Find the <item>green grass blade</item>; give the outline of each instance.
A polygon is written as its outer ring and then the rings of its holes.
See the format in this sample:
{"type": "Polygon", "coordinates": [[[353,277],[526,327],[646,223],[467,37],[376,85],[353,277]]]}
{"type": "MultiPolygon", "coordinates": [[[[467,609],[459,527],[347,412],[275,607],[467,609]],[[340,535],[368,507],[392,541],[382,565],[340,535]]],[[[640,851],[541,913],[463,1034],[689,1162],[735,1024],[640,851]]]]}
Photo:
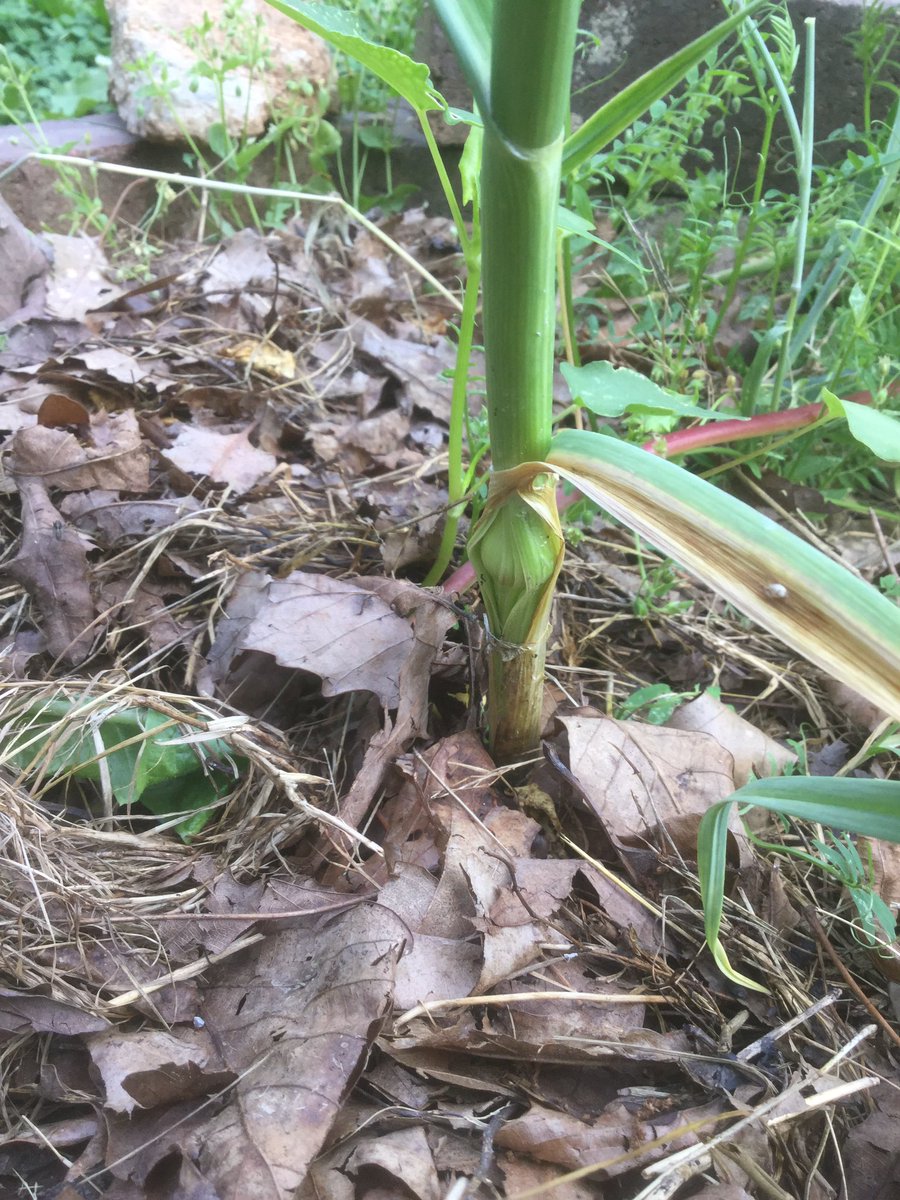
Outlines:
{"type": "Polygon", "coordinates": [[[900,718],[900,609],[874,588],[791,533],[728,494],[670,462],[614,438],[582,431],[566,430],[555,437],[547,462],[564,478],[694,574],[790,646],[894,716],[900,718]]]}
{"type": "Polygon", "coordinates": [[[699,826],[697,859],[704,915],[706,939],[718,966],[726,976],[741,985],[759,991],[767,990],[733,968],[719,938],[723,911],[728,817],[732,804],[752,804],[789,817],[819,823],[840,831],[900,843],[900,782],[868,779],[845,779],[791,777],[752,781],[726,800],[713,805],[704,815],[699,826]]]}
{"type": "Polygon", "coordinates": [[[395,90],[419,113],[440,107],[436,100],[437,94],[431,86],[429,68],[400,52],[373,42],[368,38],[361,22],[355,15],[327,4],[305,0],[266,0],[272,6],[321,37],[337,49],[351,56],[395,90]]]}
{"type": "Polygon", "coordinates": [[[623,132],[658,100],[666,95],[683,80],[687,73],[725,38],[736,29],[746,17],[762,4],[765,0],[750,0],[743,8],[627,86],[592,115],[568,137],[564,145],[562,171],[564,176],[571,174],[623,132]]]}

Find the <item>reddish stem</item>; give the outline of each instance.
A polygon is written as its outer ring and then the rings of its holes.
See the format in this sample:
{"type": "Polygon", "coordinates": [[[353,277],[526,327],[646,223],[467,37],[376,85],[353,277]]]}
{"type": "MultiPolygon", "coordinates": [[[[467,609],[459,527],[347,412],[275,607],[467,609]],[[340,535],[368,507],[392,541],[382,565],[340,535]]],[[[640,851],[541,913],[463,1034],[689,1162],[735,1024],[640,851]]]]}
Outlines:
{"type": "MultiPolygon", "coordinates": [[[[674,432],[651,439],[643,445],[643,449],[667,457],[685,454],[703,448],[753,438],[763,437],[813,424],[827,410],[823,403],[813,403],[793,409],[758,415],[746,420],[731,420],[674,432]]],[[[462,593],[475,582],[475,575],[471,563],[466,562],[452,573],[441,586],[445,593],[462,593]]],[[[581,496],[576,490],[564,494],[561,489],[557,497],[558,509],[561,514],[581,496]]],[[[845,399],[858,403],[872,403],[871,392],[865,391],[853,394],[845,399]]]]}

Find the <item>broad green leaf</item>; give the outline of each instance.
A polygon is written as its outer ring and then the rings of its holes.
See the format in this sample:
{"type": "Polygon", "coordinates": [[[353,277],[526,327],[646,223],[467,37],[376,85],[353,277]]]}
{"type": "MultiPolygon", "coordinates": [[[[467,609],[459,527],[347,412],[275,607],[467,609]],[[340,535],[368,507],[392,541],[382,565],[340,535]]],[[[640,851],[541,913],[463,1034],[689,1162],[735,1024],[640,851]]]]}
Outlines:
{"type": "Polygon", "coordinates": [[[197,831],[210,817],[194,811],[208,805],[233,786],[234,777],[207,772],[207,761],[236,761],[224,739],[209,739],[196,744],[171,744],[184,727],[153,709],[139,707],[105,712],[67,700],[53,700],[34,707],[24,714],[9,737],[12,751],[10,759],[20,770],[35,765],[49,780],[70,776],[100,784],[106,774],[112,794],[118,804],[129,807],[140,802],[154,812],[177,813],[184,810],[193,814],[186,825],[176,827],[181,837],[197,831]],[[29,748],[19,751],[15,747],[27,739],[29,748]]]}
{"type": "Polygon", "coordinates": [[[355,59],[390,86],[419,113],[440,107],[436,91],[431,87],[427,65],[413,60],[401,52],[375,43],[368,38],[358,17],[342,9],[309,0],[266,0],[274,7],[324,39],[337,49],[355,59]]]}
{"type": "Polygon", "coordinates": [[[831,415],[845,417],[851,435],[867,447],[875,456],[885,462],[900,463],[900,421],[893,416],[866,405],[839,398],[827,389],[823,389],[821,399],[831,415]]]}
{"type": "Polygon", "coordinates": [[[600,416],[617,417],[630,410],[703,418],[711,420],[735,420],[734,413],[719,413],[703,408],[676,394],[665,390],[641,373],[626,367],[616,367],[608,362],[599,361],[589,363],[579,367],[564,363],[560,367],[573,399],[579,400],[590,410],[600,416]]]}
{"type": "MultiPolygon", "coordinates": [[[[738,500],[673,463],[615,438],[569,429],[555,436],[547,462],[566,480],[708,584],[753,619],[830,674],[848,684],[892,716],[900,718],[900,610],[874,588],[791,533],[738,500]]],[[[546,468],[546,464],[529,464],[533,473],[546,468]]]]}
{"type": "Polygon", "coordinates": [[[623,132],[658,100],[665,96],[680,83],[691,69],[702,61],[705,56],[740,25],[745,18],[762,4],[764,0],[750,0],[743,8],[624,88],[592,115],[568,137],[564,145],[562,171],[564,176],[571,174],[623,132]]]}
{"type": "Polygon", "coordinates": [[[171,819],[182,814],[186,814],[173,828],[183,840],[187,841],[199,834],[215,814],[211,806],[225,794],[215,779],[200,772],[195,772],[190,775],[164,783],[146,791],[141,798],[141,804],[162,820],[171,819]]]}
{"type": "Polygon", "coordinates": [[[753,781],[725,800],[714,805],[703,815],[698,832],[698,865],[707,941],[720,971],[738,984],[760,992],[768,990],[733,968],[719,938],[723,911],[728,815],[733,804],[754,805],[794,818],[819,823],[840,831],[900,843],[900,782],[880,780],[791,777],[753,781]]]}

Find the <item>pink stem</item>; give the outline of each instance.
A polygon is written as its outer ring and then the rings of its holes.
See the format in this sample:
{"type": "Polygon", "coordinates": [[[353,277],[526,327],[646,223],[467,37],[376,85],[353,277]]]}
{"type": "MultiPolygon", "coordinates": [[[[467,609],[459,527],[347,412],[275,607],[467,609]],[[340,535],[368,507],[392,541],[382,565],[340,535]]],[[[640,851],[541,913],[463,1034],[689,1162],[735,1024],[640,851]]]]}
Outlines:
{"type": "MultiPolygon", "coordinates": [[[[787,430],[797,429],[815,422],[825,411],[826,405],[819,403],[812,403],[798,408],[772,413],[761,414],[746,420],[731,420],[674,432],[651,439],[643,445],[643,449],[667,457],[684,454],[701,448],[770,435],[787,430]]],[[[441,585],[445,593],[462,593],[475,582],[475,573],[470,562],[466,562],[452,573],[441,585]]],[[[581,496],[576,490],[564,494],[561,489],[557,497],[558,509],[561,514],[581,496]]],[[[846,399],[859,403],[871,403],[872,397],[870,392],[857,392],[846,399]]]]}

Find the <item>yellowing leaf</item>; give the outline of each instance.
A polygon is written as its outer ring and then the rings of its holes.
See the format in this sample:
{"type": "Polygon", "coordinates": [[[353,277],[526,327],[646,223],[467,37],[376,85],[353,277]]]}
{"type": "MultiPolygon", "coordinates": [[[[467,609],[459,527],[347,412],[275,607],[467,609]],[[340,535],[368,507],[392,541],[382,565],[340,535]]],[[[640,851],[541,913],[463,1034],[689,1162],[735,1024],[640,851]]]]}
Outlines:
{"type": "MultiPolygon", "coordinates": [[[[597,434],[569,429],[555,437],[547,463],[581,491],[677,561],[797,651],[895,716],[900,718],[900,609],[868,584],[753,509],[674,464],[624,442],[597,434]]],[[[529,464],[529,471],[545,470],[547,464],[529,464]]]]}

